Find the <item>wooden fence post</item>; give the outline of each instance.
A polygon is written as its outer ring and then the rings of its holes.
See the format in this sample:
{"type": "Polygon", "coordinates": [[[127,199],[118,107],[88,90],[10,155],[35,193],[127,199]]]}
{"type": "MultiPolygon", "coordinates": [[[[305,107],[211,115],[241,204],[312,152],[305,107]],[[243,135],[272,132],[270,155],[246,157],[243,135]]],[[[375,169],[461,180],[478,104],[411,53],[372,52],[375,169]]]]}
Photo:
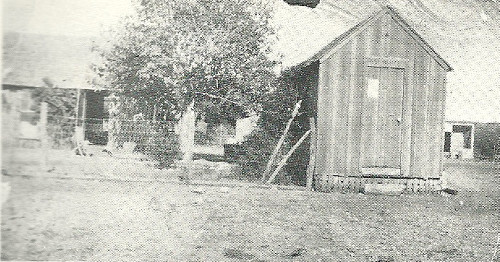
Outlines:
{"type": "MultiPolygon", "coordinates": [[[[20,105],[19,105],[21,100],[20,95],[16,93],[15,92],[12,96],[12,107],[10,112],[11,114],[11,120],[12,120],[10,137],[11,141],[10,140],[11,144],[10,146],[14,147],[18,146],[19,141],[17,137],[20,131],[19,129],[20,121],[20,105]]],[[[2,134],[2,138],[4,138],[6,134],[2,134]]]]}
{"type": "Polygon", "coordinates": [[[86,119],[87,101],[87,92],[85,91],[83,91],[82,97],[83,95],[82,107],[82,111],[81,116],[82,114],[82,120],[81,125],[83,133],[83,140],[85,140],[85,131],[86,119]]]}
{"type": "Polygon", "coordinates": [[[9,102],[11,101],[11,108],[9,114],[9,120],[2,119],[4,124],[6,121],[10,121],[9,125],[10,129],[9,128],[7,135],[2,129],[2,142],[4,139],[8,139],[8,148],[2,148],[2,157],[8,157],[10,163],[16,160],[17,156],[16,147],[18,147],[20,142],[18,138],[19,131],[20,115],[20,108],[19,104],[21,100],[20,99],[20,95],[14,92],[10,93],[9,102]]]}
{"type": "Polygon", "coordinates": [[[48,158],[49,153],[47,152],[49,148],[48,142],[47,127],[48,107],[46,102],[42,102],[40,108],[40,119],[39,124],[40,138],[42,153],[41,157],[42,167],[43,171],[46,171],[48,166],[48,158]]]}
{"type": "Polygon", "coordinates": [[[282,145],[283,144],[289,129],[300,108],[302,100],[299,100],[295,106],[294,110],[291,117],[288,122],[283,133],[274,150],[266,166],[266,168],[262,176],[261,180],[263,183],[270,172],[272,167],[272,165],[282,145]]]}
{"type": "Polygon", "coordinates": [[[276,176],[285,164],[290,157],[295,151],[302,143],[307,137],[311,132],[311,130],[308,130],[299,140],[290,150],[285,157],[281,160],[276,169],[272,174],[267,183],[268,184],[272,183],[276,176]]]}
{"type": "Polygon", "coordinates": [[[75,110],[76,111],[75,114],[76,115],[75,120],[75,126],[78,126],[79,122],[79,117],[80,109],[79,111],[80,103],[80,97],[81,89],[77,89],[77,98],[75,110]]]}
{"type": "Polygon", "coordinates": [[[315,121],[314,117],[311,117],[309,122],[310,122],[311,135],[310,144],[310,157],[308,166],[306,174],[307,174],[306,183],[306,187],[308,190],[312,190],[312,185],[314,176],[315,168],[316,148],[316,141],[317,133],[315,125],[315,121]]]}

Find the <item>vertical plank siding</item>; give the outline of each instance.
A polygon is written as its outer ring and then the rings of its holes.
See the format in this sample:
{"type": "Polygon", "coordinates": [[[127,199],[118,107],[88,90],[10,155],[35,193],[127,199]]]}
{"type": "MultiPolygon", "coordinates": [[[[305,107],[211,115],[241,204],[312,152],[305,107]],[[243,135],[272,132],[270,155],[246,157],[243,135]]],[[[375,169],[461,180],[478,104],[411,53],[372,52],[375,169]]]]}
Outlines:
{"type": "Polygon", "coordinates": [[[355,47],[355,40],[348,44],[340,50],[341,68],[340,75],[336,75],[341,80],[340,86],[341,90],[338,96],[340,100],[339,105],[341,109],[340,118],[340,122],[337,129],[338,133],[338,138],[341,138],[338,144],[337,152],[342,152],[341,154],[337,154],[337,163],[338,167],[336,171],[347,175],[350,171],[348,165],[349,160],[348,158],[351,153],[349,150],[349,108],[355,101],[352,100],[355,90],[350,86],[354,78],[351,71],[351,65],[353,62],[353,50],[355,47]]]}
{"type": "MultiPolygon", "coordinates": [[[[375,52],[374,50],[378,47],[375,43],[374,39],[377,34],[375,26],[373,26],[366,29],[366,31],[359,36],[364,39],[363,40],[362,54],[360,59],[363,64],[361,66],[363,67],[362,74],[360,77],[362,82],[360,87],[361,97],[360,96],[361,104],[361,122],[371,124],[371,119],[370,115],[363,112],[369,108],[372,108],[373,104],[367,96],[367,80],[366,80],[369,76],[369,70],[364,67],[365,58],[368,57],[375,52]]],[[[365,163],[369,161],[369,157],[363,152],[368,152],[372,147],[370,146],[372,138],[371,134],[371,130],[366,128],[365,126],[361,126],[361,133],[359,143],[360,152],[358,164],[358,167],[360,167],[365,163]]]]}
{"type": "MultiPolygon", "coordinates": [[[[424,72],[425,76],[425,83],[423,88],[421,89],[425,90],[425,97],[423,101],[421,101],[421,107],[423,115],[423,121],[419,125],[423,131],[421,139],[420,150],[421,155],[420,170],[420,177],[427,178],[432,175],[430,175],[432,165],[430,162],[430,153],[432,149],[432,145],[430,139],[430,128],[432,124],[430,117],[432,108],[431,107],[432,87],[435,85],[431,81],[433,67],[435,63],[433,61],[431,57],[424,51],[426,59],[426,68],[424,72]]],[[[414,122],[414,124],[419,124],[417,123],[414,122]]]]}
{"type": "Polygon", "coordinates": [[[443,153],[444,149],[442,145],[444,145],[444,130],[445,116],[444,111],[445,113],[446,99],[446,71],[442,68],[438,68],[438,81],[437,85],[439,90],[439,109],[442,113],[438,115],[439,132],[439,136],[438,134],[439,139],[438,144],[439,142],[439,154],[436,158],[438,161],[438,165],[439,177],[443,169],[443,153]]]}
{"type": "Polygon", "coordinates": [[[341,58],[339,55],[335,55],[330,70],[330,80],[329,84],[332,85],[332,93],[326,94],[330,97],[331,105],[333,106],[328,106],[328,110],[330,110],[332,115],[332,120],[326,131],[331,139],[329,140],[334,142],[328,146],[330,147],[329,154],[329,164],[327,167],[328,173],[339,173],[343,171],[343,168],[340,164],[340,160],[343,156],[341,155],[346,152],[342,150],[341,146],[343,137],[341,137],[340,129],[343,129],[342,122],[342,111],[343,107],[339,93],[345,95],[345,93],[342,89],[342,82],[340,78],[341,70],[341,58]]]}
{"type": "Polygon", "coordinates": [[[408,36],[405,41],[406,45],[401,47],[406,49],[403,57],[408,60],[408,66],[405,70],[406,74],[406,78],[404,80],[403,101],[402,132],[401,136],[402,142],[401,148],[402,152],[401,157],[401,172],[403,177],[411,177],[412,149],[412,138],[413,106],[414,80],[415,58],[416,46],[414,42],[410,40],[408,36]]]}
{"type": "Polygon", "coordinates": [[[350,52],[349,71],[349,76],[353,79],[349,79],[346,87],[348,91],[348,101],[346,109],[347,112],[346,117],[346,129],[347,133],[345,137],[346,145],[345,156],[346,164],[345,170],[346,175],[351,175],[357,172],[353,172],[352,160],[355,156],[354,155],[355,148],[359,145],[355,145],[353,140],[355,131],[354,129],[354,125],[357,102],[360,100],[356,97],[360,89],[355,86],[356,82],[357,65],[356,61],[360,54],[357,50],[359,44],[358,37],[354,38],[352,41],[352,47],[348,51],[350,52]]]}
{"type": "Polygon", "coordinates": [[[382,165],[387,162],[398,163],[397,155],[385,155],[381,147],[400,148],[399,165],[402,174],[397,183],[413,183],[416,189],[436,184],[442,169],[442,151],[446,70],[405,30],[389,15],[384,15],[322,62],[319,67],[319,75],[317,113],[317,139],[316,172],[319,176],[319,188],[331,188],[332,184],[350,181],[350,186],[355,186],[367,179],[361,172],[361,167],[382,165]],[[367,96],[367,78],[393,79],[383,84],[380,81],[378,97],[383,100],[379,102],[367,96]],[[404,62],[404,68],[398,67],[401,63],[379,67],[379,65],[368,67],[367,60],[380,57],[404,62]],[[389,133],[398,129],[393,119],[377,117],[377,112],[401,118],[399,134],[389,133]],[[347,180],[341,177],[357,178],[362,180],[347,180]],[[434,182],[424,182],[431,177],[434,182]],[[401,104],[392,104],[399,100],[401,104]]]}
{"type": "Polygon", "coordinates": [[[439,100],[440,92],[438,84],[432,84],[438,82],[438,70],[439,66],[435,63],[431,63],[430,70],[428,77],[429,85],[427,118],[428,122],[427,126],[428,136],[428,141],[427,141],[429,148],[428,153],[428,161],[426,177],[433,176],[431,175],[439,172],[439,161],[432,161],[439,156],[439,148],[444,146],[442,144],[438,144],[440,140],[440,129],[438,116],[440,113],[439,100]]]}
{"type": "MultiPolygon", "coordinates": [[[[380,134],[377,129],[379,125],[378,114],[378,103],[376,99],[369,97],[365,92],[365,101],[363,109],[363,128],[364,144],[360,146],[363,148],[362,155],[362,159],[363,161],[359,164],[362,166],[375,166],[378,161],[378,153],[380,149],[381,144],[379,143],[380,139],[380,134]]],[[[366,67],[366,78],[371,79],[379,79],[379,69],[372,67],[366,67]]]]}
{"type": "Polygon", "coordinates": [[[415,66],[414,73],[415,77],[414,82],[413,103],[412,109],[413,113],[412,118],[412,152],[411,177],[424,177],[425,173],[425,166],[429,163],[426,163],[427,146],[426,143],[427,139],[426,128],[427,120],[426,122],[427,114],[427,98],[428,88],[427,79],[428,69],[431,61],[424,50],[420,46],[417,50],[415,58],[415,66]]]}
{"type": "Polygon", "coordinates": [[[332,105],[333,107],[330,95],[333,93],[333,89],[329,79],[332,68],[330,59],[320,64],[318,75],[318,90],[317,123],[317,152],[319,152],[316,157],[317,164],[316,173],[321,174],[329,172],[326,167],[332,165],[329,160],[332,153],[330,149],[333,142],[330,138],[330,129],[333,118],[332,105]]]}
{"type": "Polygon", "coordinates": [[[359,175],[360,166],[359,165],[359,160],[361,152],[361,148],[359,144],[361,137],[361,121],[363,105],[364,68],[363,63],[364,38],[362,35],[358,35],[354,41],[351,51],[351,68],[350,73],[352,77],[349,88],[350,90],[349,109],[348,116],[348,132],[347,141],[348,145],[346,153],[347,166],[346,168],[348,175],[359,175]]]}
{"type": "Polygon", "coordinates": [[[383,57],[389,57],[394,51],[395,50],[391,48],[390,36],[393,32],[393,28],[394,22],[393,22],[391,17],[387,15],[386,15],[381,18],[381,22],[377,25],[381,27],[380,30],[380,36],[381,40],[380,45],[380,51],[381,49],[380,56],[383,57]]]}
{"type": "Polygon", "coordinates": [[[371,43],[371,48],[372,49],[368,50],[372,52],[369,55],[377,57],[377,56],[381,56],[382,40],[381,38],[382,34],[381,29],[382,31],[382,24],[381,20],[377,20],[374,24],[372,28],[364,32],[364,34],[368,34],[369,35],[367,41],[367,42],[371,43]],[[373,34],[369,34],[369,31],[373,31],[373,34]]]}

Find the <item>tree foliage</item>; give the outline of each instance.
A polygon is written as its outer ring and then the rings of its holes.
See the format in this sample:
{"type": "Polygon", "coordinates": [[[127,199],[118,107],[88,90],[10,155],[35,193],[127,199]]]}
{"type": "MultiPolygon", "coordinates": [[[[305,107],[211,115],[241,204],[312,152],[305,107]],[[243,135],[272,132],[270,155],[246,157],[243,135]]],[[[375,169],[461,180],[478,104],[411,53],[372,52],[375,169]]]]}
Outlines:
{"type": "Polygon", "coordinates": [[[158,116],[168,119],[178,116],[194,98],[197,112],[208,112],[228,118],[246,111],[258,109],[260,99],[269,87],[274,62],[269,59],[273,31],[269,25],[270,11],[265,5],[255,1],[235,0],[185,0],[179,1],[143,0],[136,5],[136,14],[126,19],[119,30],[114,31],[112,40],[107,45],[97,48],[103,59],[103,63],[95,68],[105,85],[121,91],[121,95],[140,101],[140,110],[148,111],[156,104],[158,116]]]}
{"type": "Polygon", "coordinates": [[[500,124],[492,123],[478,123],[475,125],[474,136],[474,153],[475,157],[482,158],[488,158],[493,159],[496,155],[500,154],[500,124]]]}

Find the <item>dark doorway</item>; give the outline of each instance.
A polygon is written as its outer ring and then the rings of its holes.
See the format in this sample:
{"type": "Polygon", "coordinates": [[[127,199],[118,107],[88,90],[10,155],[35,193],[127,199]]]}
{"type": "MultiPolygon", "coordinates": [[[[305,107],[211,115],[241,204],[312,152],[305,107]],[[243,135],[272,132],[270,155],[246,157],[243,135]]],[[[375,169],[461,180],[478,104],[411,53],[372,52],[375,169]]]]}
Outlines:
{"type": "Polygon", "coordinates": [[[104,105],[104,97],[108,95],[108,93],[104,91],[86,91],[85,99],[86,99],[85,126],[85,139],[89,140],[93,144],[97,144],[106,145],[108,136],[105,126],[109,117],[104,105]]]}
{"type": "Polygon", "coordinates": [[[451,132],[445,132],[444,147],[444,152],[449,152],[447,153],[451,152],[451,132]]]}

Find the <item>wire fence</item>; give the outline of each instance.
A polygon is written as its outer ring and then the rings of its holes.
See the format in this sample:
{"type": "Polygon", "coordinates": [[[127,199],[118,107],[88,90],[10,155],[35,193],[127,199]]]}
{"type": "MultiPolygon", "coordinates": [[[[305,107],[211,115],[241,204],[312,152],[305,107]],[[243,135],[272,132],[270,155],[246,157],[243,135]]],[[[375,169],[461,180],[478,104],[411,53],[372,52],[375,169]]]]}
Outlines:
{"type": "MultiPolygon", "coordinates": [[[[92,118],[86,117],[82,120],[82,115],[78,118],[73,115],[58,114],[53,112],[48,112],[45,129],[49,147],[56,149],[75,149],[78,141],[88,144],[106,146],[107,149],[122,149],[126,143],[129,149],[132,143],[135,151],[143,152],[160,158],[162,154],[174,154],[180,150],[179,136],[185,135],[178,132],[177,122],[171,121],[144,119],[140,117],[130,119],[118,118],[92,118]]],[[[221,121],[217,123],[206,123],[197,120],[194,137],[195,154],[212,154],[219,155],[224,154],[226,145],[238,143],[244,139],[242,133],[248,136],[250,128],[243,124],[244,130],[237,128],[239,122],[221,121]]],[[[41,138],[40,113],[30,112],[18,117],[17,122],[22,123],[20,129],[32,131],[23,133],[32,133],[17,140],[22,142],[15,145],[23,147],[28,144],[32,147],[41,147],[41,138]]],[[[274,133],[278,136],[282,134],[282,129],[276,129],[274,133]]]]}
{"type": "Polygon", "coordinates": [[[171,143],[175,133],[175,122],[171,121],[146,120],[140,119],[128,119],[86,118],[82,121],[74,117],[70,117],[57,115],[48,115],[47,128],[47,132],[56,145],[64,144],[68,140],[74,140],[76,130],[80,127],[84,133],[84,139],[93,144],[106,145],[111,139],[115,146],[120,147],[127,142],[135,143],[138,148],[156,146],[160,146],[166,144],[171,143]]]}
{"type": "MultiPolygon", "coordinates": [[[[136,119],[131,119],[85,118],[84,120],[71,116],[58,115],[49,113],[47,116],[46,132],[51,146],[55,148],[61,148],[68,147],[75,143],[75,132],[80,128],[84,131],[84,137],[80,139],[88,140],[91,144],[104,145],[108,144],[109,140],[112,138],[119,148],[124,142],[131,142],[136,143],[138,147],[153,146],[170,142],[172,136],[176,131],[176,122],[172,121],[136,119]]],[[[197,123],[195,134],[195,145],[222,145],[230,142],[236,136],[235,126],[228,124],[220,124],[216,125],[203,123],[201,124],[197,123]]],[[[13,133],[26,134],[16,138],[27,140],[40,140],[40,117],[39,113],[33,112],[21,113],[15,125],[19,132],[13,131],[13,133]]]]}

